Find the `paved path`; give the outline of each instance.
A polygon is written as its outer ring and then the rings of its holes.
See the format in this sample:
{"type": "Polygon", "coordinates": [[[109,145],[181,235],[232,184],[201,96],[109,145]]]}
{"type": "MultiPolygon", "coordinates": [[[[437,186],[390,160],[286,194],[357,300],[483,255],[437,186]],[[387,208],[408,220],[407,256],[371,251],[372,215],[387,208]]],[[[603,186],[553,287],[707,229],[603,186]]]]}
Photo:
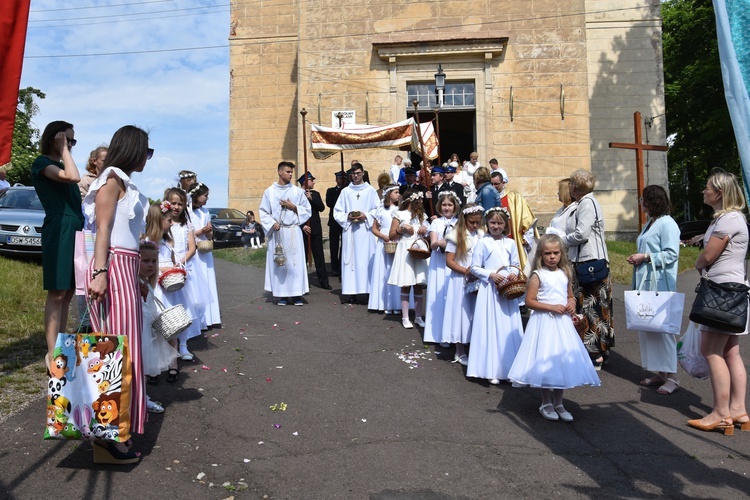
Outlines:
{"type": "MultiPolygon", "coordinates": [[[[422,345],[418,330],[403,330],[398,320],[368,313],[364,306],[341,305],[339,295],[313,287],[305,307],[275,307],[263,293],[263,271],[221,261],[217,262],[224,327],[190,342],[198,362],[183,364],[180,383],[148,386],[151,396],[167,405],[167,413],[153,417],[137,446],[145,455],[140,465],[124,467],[93,466],[89,443],[41,441],[45,406],[42,400],[0,425],[0,497],[5,498],[281,498],[399,499],[496,498],[643,498],[661,496],[677,498],[745,498],[750,488],[750,433],[737,433],[732,437],[692,430],[684,422],[711,410],[710,383],[679,374],[684,387],[672,396],[662,396],[635,383],[642,377],[636,336],[624,329],[622,286],[616,292],[617,343],[609,369],[601,372],[602,387],[566,391],[566,406],[577,419],[571,424],[544,421],[538,413],[539,392],[471,381],[464,378],[463,370],[422,345]],[[287,403],[286,411],[270,411],[269,406],[287,403]]],[[[691,273],[680,276],[680,285],[691,304],[695,276],[691,273]]]]}

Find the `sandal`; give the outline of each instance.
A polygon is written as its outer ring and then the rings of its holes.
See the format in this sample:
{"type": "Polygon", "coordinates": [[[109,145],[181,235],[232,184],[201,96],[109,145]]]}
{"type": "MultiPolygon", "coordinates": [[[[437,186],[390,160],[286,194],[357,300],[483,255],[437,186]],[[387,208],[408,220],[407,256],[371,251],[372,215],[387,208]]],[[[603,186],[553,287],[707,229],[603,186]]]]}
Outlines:
{"type": "Polygon", "coordinates": [[[665,384],[666,382],[659,376],[657,375],[652,377],[643,379],[638,383],[642,386],[650,387],[653,386],[661,386],[665,384]]]}
{"type": "Polygon", "coordinates": [[[740,421],[739,419],[746,418],[749,416],[747,414],[743,414],[736,417],[732,417],[733,424],[738,427],[739,427],[741,431],[750,431],[750,419],[744,421],[740,421]]]}
{"type": "Polygon", "coordinates": [[[667,395],[671,394],[679,389],[679,384],[678,380],[672,378],[668,378],[666,382],[655,391],[659,394],[667,395]]]}
{"type": "Polygon", "coordinates": [[[167,373],[167,382],[171,383],[175,383],[178,380],[179,370],[175,368],[170,368],[167,373]]]}

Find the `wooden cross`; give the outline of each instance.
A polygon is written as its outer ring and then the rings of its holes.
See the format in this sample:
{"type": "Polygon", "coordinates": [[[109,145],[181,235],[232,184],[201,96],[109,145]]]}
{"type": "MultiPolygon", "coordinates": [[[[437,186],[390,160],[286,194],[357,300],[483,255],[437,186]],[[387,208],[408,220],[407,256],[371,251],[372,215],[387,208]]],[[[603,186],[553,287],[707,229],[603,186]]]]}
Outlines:
{"type": "MultiPolygon", "coordinates": [[[[662,151],[668,151],[668,147],[664,146],[645,144],[642,141],[641,117],[641,113],[637,111],[634,114],[634,120],[635,142],[631,143],[610,142],[608,147],[612,148],[631,149],[635,150],[636,156],[637,189],[639,199],[642,195],[644,186],[644,173],[643,150],[662,151]]],[[[640,230],[645,222],[645,214],[640,203],[638,204],[639,222],[639,228],[640,230]]]]}
{"type": "Polygon", "coordinates": [[[357,193],[356,197],[358,201],[360,198],[360,193],[357,193]]]}

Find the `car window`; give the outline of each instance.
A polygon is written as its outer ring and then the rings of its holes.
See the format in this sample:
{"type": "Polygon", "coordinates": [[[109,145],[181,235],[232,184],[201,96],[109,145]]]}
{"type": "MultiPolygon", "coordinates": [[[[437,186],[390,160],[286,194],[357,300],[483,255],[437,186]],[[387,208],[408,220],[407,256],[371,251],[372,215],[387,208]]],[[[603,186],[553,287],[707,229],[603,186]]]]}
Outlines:
{"type": "Polygon", "coordinates": [[[7,208],[13,208],[39,210],[43,210],[41,203],[34,190],[18,189],[9,189],[0,196],[0,207],[7,208]]]}

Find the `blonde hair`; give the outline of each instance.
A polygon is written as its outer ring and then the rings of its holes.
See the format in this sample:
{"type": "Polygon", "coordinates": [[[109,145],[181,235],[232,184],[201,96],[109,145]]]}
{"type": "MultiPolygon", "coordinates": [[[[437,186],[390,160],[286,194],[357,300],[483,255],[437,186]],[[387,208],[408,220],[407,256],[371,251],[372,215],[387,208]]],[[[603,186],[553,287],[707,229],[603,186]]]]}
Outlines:
{"type": "Polygon", "coordinates": [[[708,178],[707,183],[714,189],[722,192],[722,208],[714,213],[714,218],[726,213],[733,211],[743,211],[746,206],[745,198],[735,176],[730,173],[722,171],[716,171],[708,178]]]}
{"type": "MultiPolygon", "coordinates": [[[[506,209],[502,208],[501,209],[495,208],[489,208],[485,213],[485,225],[488,226],[488,222],[496,216],[499,216],[505,222],[505,226],[503,230],[502,234],[507,236],[509,229],[509,217],[506,209]]],[[[488,233],[489,231],[489,227],[487,227],[488,233]]]]}
{"type": "Polygon", "coordinates": [[[144,237],[154,242],[158,242],[165,241],[171,243],[172,241],[171,233],[169,231],[165,232],[162,229],[162,220],[166,215],[171,213],[171,211],[162,211],[161,204],[159,203],[152,203],[149,208],[146,219],[146,229],[144,235],[144,237]]]}
{"type": "Polygon", "coordinates": [[[490,171],[486,167],[481,166],[476,169],[473,177],[475,185],[478,186],[483,183],[490,182],[490,171]]]}
{"type": "Polygon", "coordinates": [[[425,219],[425,209],[422,201],[419,199],[410,200],[409,197],[418,191],[411,190],[407,190],[403,195],[403,199],[400,204],[400,210],[405,210],[409,211],[413,218],[419,219],[420,225],[425,219]]]}
{"type": "Polygon", "coordinates": [[[95,175],[99,174],[94,163],[97,159],[100,153],[108,151],[108,147],[100,146],[95,149],[91,151],[85,168],[88,172],[95,175]]]}
{"type": "MultiPolygon", "coordinates": [[[[146,252],[155,252],[157,259],[157,270],[152,276],[148,277],[148,282],[155,288],[157,281],[157,275],[159,274],[158,265],[158,244],[153,241],[149,239],[145,239],[140,241],[139,250],[141,256],[146,252]]],[[[140,271],[139,276],[140,278],[140,271]]]]}
{"type": "Polygon", "coordinates": [[[570,184],[570,178],[562,179],[558,182],[558,193],[564,206],[569,206],[573,201],[571,197],[569,188],[570,184]]]}
{"type": "Polygon", "coordinates": [[[456,235],[456,247],[455,258],[458,260],[462,259],[468,252],[466,240],[468,231],[466,223],[466,219],[471,216],[478,215],[480,216],[480,226],[483,218],[482,211],[474,211],[467,214],[464,210],[477,206],[477,203],[468,203],[460,213],[458,217],[458,220],[455,231],[456,235]]]}
{"type": "Polygon", "coordinates": [[[569,180],[571,184],[577,192],[583,195],[593,192],[596,182],[596,177],[590,172],[583,169],[578,169],[571,174],[569,180]]]}
{"type": "Polygon", "coordinates": [[[545,234],[538,241],[532,263],[532,271],[533,271],[543,268],[543,260],[542,258],[545,246],[550,244],[557,245],[561,253],[560,260],[558,264],[558,268],[562,269],[569,281],[572,280],[572,266],[567,254],[564,243],[558,235],[554,234],[545,234]]]}

